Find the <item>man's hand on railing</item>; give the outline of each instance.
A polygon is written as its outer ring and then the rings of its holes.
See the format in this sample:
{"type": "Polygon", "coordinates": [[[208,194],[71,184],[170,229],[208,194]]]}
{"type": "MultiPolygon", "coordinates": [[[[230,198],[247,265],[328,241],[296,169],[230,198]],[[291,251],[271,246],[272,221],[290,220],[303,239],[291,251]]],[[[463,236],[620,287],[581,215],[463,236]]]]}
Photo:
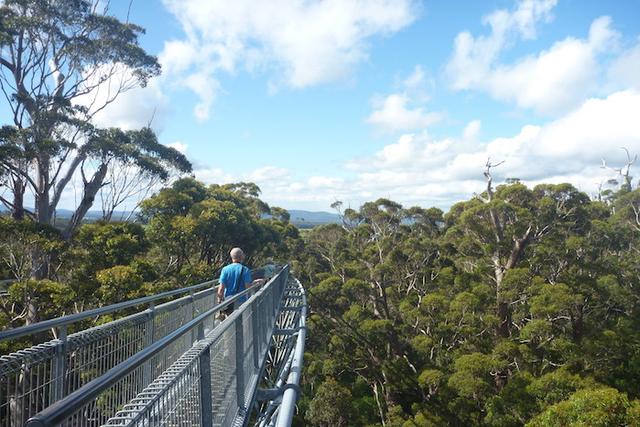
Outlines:
{"type": "Polygon", "coordinates": [[[256,279],[251,282],[247,287],[260,286],[264,285],[266,283],[266,279],[262,278],[258,279],[256,279]]]}

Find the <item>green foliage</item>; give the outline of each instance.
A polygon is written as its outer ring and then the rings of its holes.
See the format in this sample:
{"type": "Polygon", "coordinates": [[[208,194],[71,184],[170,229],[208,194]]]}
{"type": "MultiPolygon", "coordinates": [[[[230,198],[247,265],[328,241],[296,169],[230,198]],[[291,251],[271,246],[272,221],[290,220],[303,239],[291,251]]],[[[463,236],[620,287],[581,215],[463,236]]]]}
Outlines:
{"type": "Polygon", "coordinates": [[[636,426],[640,425],[640,420],[638,416],[638,401],[630,403],[626,395],[612,388],[601,388],[577,391],[566,400],[551,406],[526,424],[529,427],[545,427],[586,426],[593,427],[636,426]]]}
{"type": "Polygon", "coordinates": [[[125,131],[117,128],[101,129],[94,130],[90,135],[87,142],[81,148],[81,152],[88,156],[98,158],[109,158],[113,161],[131,165],[136,165],[142,173],[151,176],[158,176],[163,182],[169,178],[171,171],[176,170],[183,173],[191,172],[192,168],[191,164],[184,155],[175,149],[160,143],[152,129],[147,127],[139,130],[131,130],[125,131]]]}
{"type": "Polygon", "coordinates": [[[329,378],[321,384],[309,406],[306,416],[309,425],[321,427],[345,427],[351,425],[351,420],[355,419],[352,403],[352,393],[346,388],[337,383],[334,379],[329,378]]]}
{"type": "Polygon", "coordinates": [[[84,224],[79,230],[66,253],[64,275],[65,279],[75,291],[78,309],[107,304],[125,299],[129,295],[134,295],[138,288],[142,286],[144,281],[152,281],[158,276],[150,264],[144,261],[144,256],[150,248],[150,244],[141,225],[129,223],[99,223],[84,224]],[[127,266],[135,271],[137,275],[144,278],[131,284],[132,288],[124,294],[119,295],[112,292],[107,292],[97,275],[116,266],[120,267],[127,266]]]}
{"type": "Polygon", "coordinates": [[[454,390],[462,397],[475,400],[484,400],[490,393],[493,387],[493,382],[491,372],[497,368],[497,362],[490,356],[479,353],[464,354],[455,360],[454,367],[454,373],[448,378],[448,386],[454,390]]]}
{"type": "Polygon", "coordinates": [[[47,270],[58,262],[60,255],[66,247],[58,230],[49,226],[28,221],[15,221],[5,217],[0,217],[0,257],[2,264],[0,272],[4,272],[5,277],[24,281],[31,277],[33,270],[47,270]],[[47,254],[43,257],[39,254],[47,254]]]}
{"type": "Polygon", "coordinates": [[[27,300],[35,305],[42,319],[52,318],[72,311],[74,297],[74,293],[68,285],[46,279],[44,280],[28,280],[14,283],[8,287],[8,291],[7,302],[15,304],[21,307],[23,311],[27,309],[27,300]]]}
{"type": "Polygon", "coordinates": [[[141,287],[143,282],[142,276],[137,273],[133,267],[119,265],[107,269],[101,270],[96,273],[96,279],[100,286],[98,290],[100,296],[99,298],[105,305],[112,304],[125,300],[134,298],[141,287]]]}
{"type": "MultiPolygon", "coordinates": [[[[552,418],[538,418],[557,405],[566,413],[568,402],[609,387],[624,398],[600,396],[612,411],[620,411],[623,422],[632,425],[638,412],[637,402],[624,403],[627,395],[637,399],[640,376],[640,313],[638,309],[640,282],[640,227],[636,222],[638,190],[618,195],[612,205],[590,199],[569,184],[543,185],[530,189],[516,180],[453,206],[446,215],[436,210],[405,208],[385,198],[364,204],[359,210],[343,210],[343,224],[318,227],[305,234],[306,247],[296,262],[298,273],[309,286],[309,302],[313,313],[307,349],[314,359],[305,375],[305,391],[311,402],[329,374],[341,387],[352,388],[354,402],[364,395],[376,405],[362,407],[372,424],[384,422],[390,426],[441,425],[522,426],[533,420],[540,426],[552,418]],[[354,391],[356,380],[366,388],[354,391]]],[[[583,410],[585,419],[577,412],[555,425],[589,425],[590,421],[615,424],[619,420],[583,410]]],[[[364,425],[361,417],[349,425],[364,425]]]]}
{"type": "Polygon", "coordinates": [[[260,190],[255,184],[246,183],[205,186],[191,178],[183,178],[143,202],[141,217],[147,224],[147,236],[162,263],[167,266],[166,274],[173,275],[181,280],[197,280],[210,275],[227,261],[229,248],[240,245],[250,256],[249,263],[275,257],[285,259],[298,244],[299,236],[294,226],[277,218],[263,219],[262,215],[269,211],[269,207],[257,197],[260,190]]]}
{"type": "Polygon", "coordinates": [[[640,410],[638,384],[640,380],[640,230],[634,213],[640,208],[638,190],[626,191],[606,202],[594,201],[568,184],[526,187],[517,180],[455,205],[446,215],[437,209],[407,208],[385,198],[366,203],[359,209],[344,209],[342,224],[330,224],[307,231],[303,240],[283,209],[269,207],[259,199],[260,189],[251,183],[206,186],[192,178],[181,178],[142,203],[141,224],[97,223],[83,225],[71,241],[65,242],[57,230],[27,221],[0,219],[2,274],[19,280],[8,286],[0,314],[1,327],[19,326],[36,306],[41,317],[50,317],[174,288],[211,278],[226,261],[229,248],[241,245],[249,254],[249,264],[257,265],[270,257],[282,262],[292,257],[296,275],[308,286],[309,316],[303,393],[296,425],[337,426],[438,426],[639,425],[640,410]],[[29,273],[46,253],[50,280],[31,280],[29,273]]]}

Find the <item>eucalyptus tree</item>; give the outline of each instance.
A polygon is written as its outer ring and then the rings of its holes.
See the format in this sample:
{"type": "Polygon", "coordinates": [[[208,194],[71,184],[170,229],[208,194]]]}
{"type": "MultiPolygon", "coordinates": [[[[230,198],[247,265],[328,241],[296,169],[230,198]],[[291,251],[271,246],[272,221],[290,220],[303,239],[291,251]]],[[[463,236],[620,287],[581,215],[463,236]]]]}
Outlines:
{"type": "Polygon", "coordinates": [[[143,202],[141,206],[141,219],[148,224],[147,234],[155,247],[154,251],[166,274],[193,280],[211,278],[214,269],[222,266],[228,259],[228,252],[234,246],[241,246],[249,256],[247,263],[259,262],[261,258],[285,258],[288,254],[288,245],[294,245],[298,238],[297,228],[275,218],[262,218],[265,213],[270,211],[268,205],[259,199],[260,189],[253,183],[243,183],[206,186],[193,178],[182,178],[143,202]]]}
{"type": "MultiPolygon", "coordinates": [[[[358,210],[347,209],[340,212],[343,217],[342,224],[330,224],[315,228],[306,236],[306,251],[299,264],[311,283],[318,283],[310,289],[310,304],[314,314],[311,323],[319,335],[328,334],[330,338],[320,344],[322,354],[312,362],[314,368],[335,376],[355,380],[361,384],[353,397],[358,406],[375,411],[379,421],[393,425],[398,409],[407,410],[414,400],[425,402],[431,397],[420,386],[418,379],[424,366],[422,355],[417,355],[414,340],[424,325],[416,314],[430,292],[434,291],[439,274],[437,238],[441,234],[442,212],[436,209],[404,208],[399,204],[386,198],[363,204],[358,210]]],[[[364,415],[361,425],[368,424],[364,415]]],[[[322,403],[313,401],[313,408],[322,403]]],[[[339,203],[333,206],[340,209],[339,203]]]]}
{"type": "Polygon", "coordinates": [[[479,274],[490,279],[495,289],[496,314],[499,322],[496,329],[496,336],[503,338],[510,337],[512,328],[511,307],[523,290],[517,286],[519,282],[507,278],[510,272],[521,266],[528,267],[524,263],[527,253],[532,251],[534,246],[544,240],[561,239],[560,233],[577,232],[586,226],[585,206],[589,201],[588,196],[578,191],[569,184],[553,185],[540,185],[532,190],[519,183],[504,185],[493,188],[491,169],[498,165],[487,162],[485,173],[487,184],[485,192],[472,200],[454,205],[447,216],[447,238],[455,250],[455,259],[460,269],[479,274]]]}
{"type": "Polygon", "coordinates": [[[580,390],[571,395],[568,399],[553,405],[527,423],[526,427],[556,427],[573,425],[580,426],[635,426],[640,425],[640,401],[636,400],[630,401],[627,395],[613,388],[604,387],[594,389],[580,390]]]}
{"type": "Polygon", "coordinates": [[[67,186],[76,179],[82,185],[83,197],[64,236],[69,237],[81,221],[88,208],[92,205],[97,191],[103,186],[107,168],[110,162],[125,162],[132,159],[146,171],[154,175],[164,175],[168,166],[184,171],[191,169],[184,157],[173,149],[162,148],[148,129],[134,135],[118,131],[97,129],[92,124],[93,116],[115,100],[120,93],[138,85],[144,86],[150,78],[160,73],[160,67],[155,57],[148,55],[139,44],[139,36],[145,31],[135,24],[123,22],[108,14],[107,3],[85,0],[5,0],[0,7],[0,90],[4,96],[5,106],[10,110],[13,135],[0,141],[0,169],[13,197],[0,199],[12,211],[14,218],[21,219],[26,215],[43,224],[51,224],[55,216],[55,210],[67,186]],[[24,197],[27,192],[33,193],[35,199],[32,211],[24,206],[24,197]]]}
{"type": "Polygon", "coordinates": [[[149,127],[136,131],[125,131],[115,128],[110,128],[95,130],[85,144],[79,148],[78,152],[96,160],[97,168],[91,178],[87,178],[82,164],[80,169],[84,190],[79,204],[65,229],[64,236],[69,237],[77,228],[93,203],[98,192],[103,186],[111,163],[133,164],[141,173],[157,177],[165,182],[169,177],[171,170],[177,170],[181,172],[191,172],[191,165],[184,155],[172,148],[159,143],[154,133],[149,127]]]}

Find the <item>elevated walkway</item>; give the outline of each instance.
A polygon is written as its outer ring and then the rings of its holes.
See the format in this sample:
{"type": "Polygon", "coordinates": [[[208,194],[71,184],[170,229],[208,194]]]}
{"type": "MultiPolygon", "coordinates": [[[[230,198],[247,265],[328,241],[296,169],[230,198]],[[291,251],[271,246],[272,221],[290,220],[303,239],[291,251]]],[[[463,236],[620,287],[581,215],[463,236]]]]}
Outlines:
{"type": "Polygon", "coordinates": [[[262,287],[250,289],[220,304],[215,303],[215,281],[109,306],[24,327],[0,332],[0,341],[54,331],[55,339],[0,357],[0,427],[35,426],[145,426],[160,425],[183,426],[290,426],[298,393],[305,337],[306,297],[302,287],[285,266],[262,287]],[[122,316],[124,309],[134,313],[101,325],[83,329],[82,325],[99,316],[122,316]],[[219,322],[218,314],[242,296],[249,298],[225,320],[219,322]]]}

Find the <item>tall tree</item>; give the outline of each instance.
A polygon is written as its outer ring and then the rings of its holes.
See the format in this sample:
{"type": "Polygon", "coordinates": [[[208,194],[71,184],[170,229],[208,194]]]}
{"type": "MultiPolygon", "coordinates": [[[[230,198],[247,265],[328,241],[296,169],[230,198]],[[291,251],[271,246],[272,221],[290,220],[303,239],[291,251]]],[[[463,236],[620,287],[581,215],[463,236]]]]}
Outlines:
{"type": "MultiPolygon", "coordinates": [[[[249,254],[265,257],[279,256],[283,254],[283,239],[286,244],[294,245],[298,237],[295,227],[273,218],[260,218],[263,214],[270,211],[269,207],[257,197],[260,190],[255,184],[243,183],[206,186],[192,178],[183,178],[174,182],[170,187],[164,188],[141,204],[141,217],[147,224],[147,234],[152,242],[157,247],[159,257],[158,264],[166,267],[165,273],[190,280],[210,278],[213,270],[222,266],[228,259],[229,249],[234,246],[240,246],[249,254]]],[[[254,261],[250,255],[247,261],[250,265],[254,261]]]]}
{"type": "Polygon", "coordinates": [[[95,149],[96,142],[103,141],[108,145],[114,142],[90,126],[93,115],[115,100],[120,93],[138,84],[144,86],[151,77],[160,73],[160,67],[155,58],[149,55],[139,46],[138,38],[143,32],[142,28],[109,15],[107,8],[98,11],[100,1],[76,0],[6,0],[0,8],[0,89],[11,112],[15,134],[11,139],[11,156],[0,156],[0,168],[7,175],[13,198],[1,200],[12,210],[15,218],[22,218],[25,213],[42,224],[51,224],[62,193],[81,167],[98,158],[98,164],[93,168],[85,168],[85,174],[91,169],[92,177],[83,176],[83,201],[76,212],[74,223],[78,224],[86,210],[86,202],[93,202],[95,188],[101,186],[105,172],[105,156],[118,157],[118,150],[95,149]],[[24,208],[24,195],[28,188],[35,197],[35,208],[31,211],[24,208]],[[92,149],[83,149],[84,144],[93,144],[92,149]]]}
{"type": "Polygon", "coordinates": [[[520,265],[528,248],[556,230],[572,226],[580,227],[585,216],[581,214],[582,205],[588,202],[588,197],[568,184],[557,185],[541,185],[532,190],[519,183],[499,186],[497,189],[493,189],[491,169],[498,165],[487,162],[485,174],[487,181],[486,191],[473,200],[455,205],[447,216],[449,227],[447,234],[457,253],[456,257],[462,269],[476,272],[481,271],[490,276],[495,287],[496,311],[499,321],[495,334],[503,339],[511,335],[511,299],[514,295],[505,283],[507,273],[520,265]]]}

